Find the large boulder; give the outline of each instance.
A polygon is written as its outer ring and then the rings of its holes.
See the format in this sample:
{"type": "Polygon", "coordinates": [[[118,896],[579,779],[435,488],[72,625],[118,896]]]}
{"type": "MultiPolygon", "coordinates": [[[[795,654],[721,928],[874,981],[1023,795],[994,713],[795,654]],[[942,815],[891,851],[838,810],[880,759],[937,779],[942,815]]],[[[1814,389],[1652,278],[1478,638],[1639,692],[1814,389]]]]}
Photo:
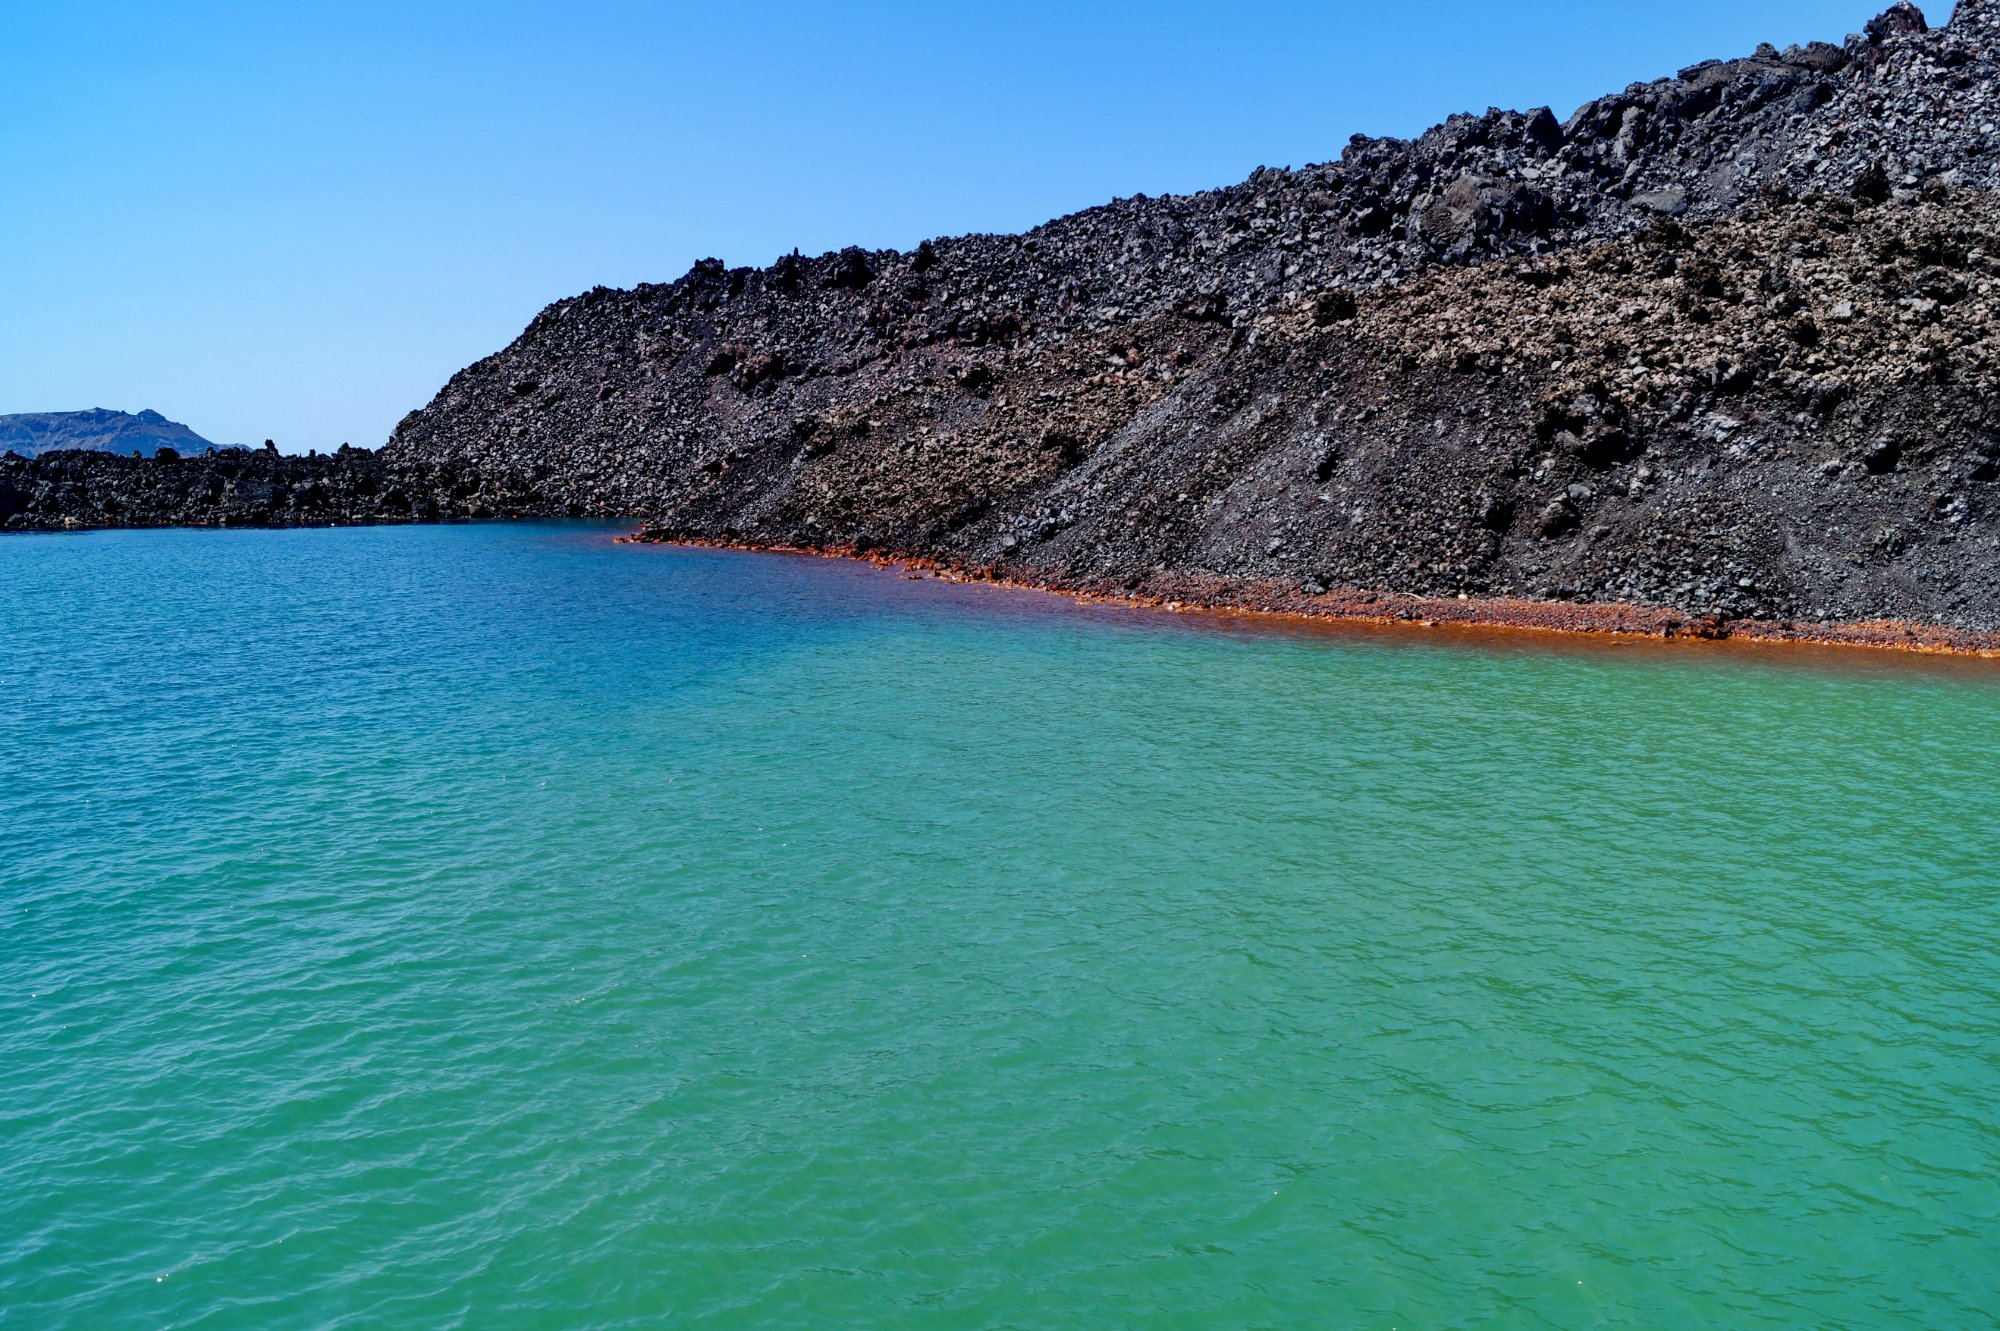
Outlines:
{"type": "Polygon", "coordinates": [[[1550,199],[1538,189],[1515,181],[1469,175],[1456,179],[1416,213],[1419,230],[1434,252],[1448,259],[1463,259],[1500,237],[1537,235],[1546,232],[1556,219],[1556,210],[1550,199]]]}
{"type": "Polygon", "coordinates": [[[1880,43],[1899,37],[1924,33],[1929,30],[1928,22],[1922,12],[1906,0],[1900,0],[1897,4],[1870,21],[1865,28],[1865,34],[1871,42],[1880,43]]]}

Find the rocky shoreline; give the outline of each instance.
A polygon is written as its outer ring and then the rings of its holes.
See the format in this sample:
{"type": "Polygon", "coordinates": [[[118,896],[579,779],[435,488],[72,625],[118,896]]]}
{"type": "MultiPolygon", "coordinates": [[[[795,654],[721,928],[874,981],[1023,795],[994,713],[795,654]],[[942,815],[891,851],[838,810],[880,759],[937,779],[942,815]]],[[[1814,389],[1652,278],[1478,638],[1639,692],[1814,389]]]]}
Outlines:
{"type": "MultiPolygon", "coordinates": [[[[51,454],[39,459],[0,458],[0,531],[59,531],[140,527],[277,527],[363,525],[563,516],[522,496],[501,505],[472,478],[415,473],[397,467],[380,453],[350,448],[336,454],[302,457],[230,449],[188,458],[143,459],[84,452],[51,454]]],[[[1626,603],[1565,602],[1515,597],[1438,597],[1356,588],[1306,590],[1286,579],[1164,574],[1140,590],[1100,579],[1024,576],[1019,568],[845,548],[689,538],[643,524],[625,541],[855,559],[916,574],[1122,604],[1290,623],[1355,623],[1443,628],[1484,628],[1577,635],[1880,648],[2000,659],[2000,633],[1888,620],[1858,623],[1739,619],[1626,603]]]]}
{"type": "Polygon", "coordinates": [[[152,457],[123,456],[94,451],[62,450],[27,458],[0,454],[0,531],[38,531],[115,527],[313,526],[563,514],[523,493],[497,493],[461,464],[418,465],[375,451],[346,447],[335,453],[294,456],[267,450],[220,449],[184,456],[169,448],[152,457]]]}
{"type": "Polygon", "coordinates": [[[1646,639],[1664,642],[1842,649],[1862,648],[1936,656],[2000,661],[2000,631],[1978,631],[1894,620],[1833,623],[1693,617],[1670,609],[1622,603],[1555,602],[1522,598],[1431,597],[1348,588],[1310,595],[1283,581],[1193,577],[1163,581],[1155,590],[1139,594],[1116,586],[1014,577],[994,568],[836,548],[786,546],[697,539],[674,539],[643,529],[623,542],[855,561],[902,574],[1061,596],[1087,604],[1104,603],[1290,626],[1364,625],[1390,628],[1488,631],[1613,640],[1646,639]]]}
{"type": "Polygon", "coordinates": [[[1783,640],[1982,644],[2000,628],[2000,0],[1962,0],[1946,29],[1899,3],[1843,43],[1773,47],[1607,95],[1559,122],[1547,109],[1456,117],[1413,141],[1355,138],[1339,159],[1188,197],[1124,199],[1019,235],[940,238],[907,254],[853,249],[749,270],[706,260],[674,284],[592,292],[550,306],[514,344],[459,373],[376,454],[351,449],[329,460],[128,462],[0,462],[0,522],[13,528],[114,522],[371,521],[480,516],[638,516],[648,539],[883,555],[1055,590],[1339,617],[1490,618],[1581,631],[1697,632],[1783,640]]]}

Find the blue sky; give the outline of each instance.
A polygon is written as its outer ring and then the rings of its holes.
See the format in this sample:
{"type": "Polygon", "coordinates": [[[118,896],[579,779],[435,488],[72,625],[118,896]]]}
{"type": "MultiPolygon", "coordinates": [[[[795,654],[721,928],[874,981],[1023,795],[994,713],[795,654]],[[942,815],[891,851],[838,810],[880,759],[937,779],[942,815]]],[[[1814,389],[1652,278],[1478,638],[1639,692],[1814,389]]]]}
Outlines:
{"type": "Polygon", "coordinates": [[[1562,115],[1584,99],[1710,56],[1747,53],[1759,41],[1842,40],[1888,0],[1685,0],[1647,5],[1440,0],[1433,4],[1131,3],[860,4],[394,3],[6,0],[0,27],[0,411],[154,407],[223,443],[274,438],[288,451],[379,442],[457,368],[509,341],[545,303],[593,285],[673,279],[704,255],[760,265],[793,248],[909,246],[929,235],[1018,229],[1115,196],[1189,191],[1239,180],[1255,167],[1332,159],[1352,132],[1410,134],[1456,110],[1551,104],[1562,115]]]}

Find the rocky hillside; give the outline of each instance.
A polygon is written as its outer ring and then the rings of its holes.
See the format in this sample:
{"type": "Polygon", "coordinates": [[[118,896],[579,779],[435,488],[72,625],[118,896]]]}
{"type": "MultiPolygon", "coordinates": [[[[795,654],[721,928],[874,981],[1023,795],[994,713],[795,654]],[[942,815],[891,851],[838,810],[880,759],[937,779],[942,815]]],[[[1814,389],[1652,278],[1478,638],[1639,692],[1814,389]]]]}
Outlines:
{"type": "Polygon", "coordinates": [[[152,457],[161,447],[184,453],[203,451],[214,446],[189,428],[148,409],[135,414],[100,408],[86,411],[0,415],[0,455],[10,452],[23,459],[58,450],[76,450],[152,457]]]}
{"type": "MultiPolygon", "coordinates": [[[[881,551],[1062,587],[1338,610],[1379,593],[1579,607],[1631,605],[1696,617],[1807,624],[1885,618],[2000,630],[2000,362],[1993,318],[2000,240],[2000,0],[1964,0],[1943,30],[1900,3],[1842,43],[1770,48],[1599,98],[1562,121],[1546,109],[1456,117],[1413,141],[1355,138],[1338,159],[1187,197],[1124,199],[1018,235],[936,239],[908,254],[854,249],[749,270],[706,261],[672,284],[592,291],[544,310],[513,345],[463,371],[399,426],[381,461],[406,497],[438,484],[433,510],[631,515],[658,538],[881,551]]],[[[56,510],[29,505],[14,525],[46,525],[56,510]]]]}
{"type": "Polygon", "coordinates": [[[454,463],[560,511],[647,515],[657,536],[886,551],[942,559],[1051,585],[1146,591],[1206,578],[1321,595],[1358,587],[1429,595],[1635,602],[1727,616],[1846,620],[1884,616],[2000,628],[2000,561],[1993,484],[2000,467],[1993,295],[2000,272],[2000,0],[1966,0],[1943,31],[1900,4],[1843,43],[1761,49],[1593,101],[1562,122],[1545,110],[1456,117],[1414,141],[1355,139],[1336,163],[1257,173],[1243,185],[1188,197],[1122,200],[1019,235],[939,239],[907,254],[853,250],[751,270],[705,262],[672,285],[593,291],[548,308],[510,348],[463,371],[395,433],[392,458],[454,463]]]}

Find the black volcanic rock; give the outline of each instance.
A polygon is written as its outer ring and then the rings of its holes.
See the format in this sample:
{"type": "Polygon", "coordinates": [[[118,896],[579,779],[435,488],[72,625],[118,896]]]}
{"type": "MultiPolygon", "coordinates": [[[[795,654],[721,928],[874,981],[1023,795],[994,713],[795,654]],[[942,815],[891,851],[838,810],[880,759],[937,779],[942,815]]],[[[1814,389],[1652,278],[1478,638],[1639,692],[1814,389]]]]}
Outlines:
{"type": "MultiPolygon", "coordinates": [[[[705,260],[673,284],[588,292],[546,308],[511,346],[455,375],[369,465],[435,510],[611,514],[647,519],[654,535],[880,551],[982,567],[1053,586],[1136,591],[1197,583],[1647,604],[1722,618],[1903,618],[2000,628],[2000,0],[1965,0],[1942,30],[1901,4],[1840,45],[1769,46],[1593,100],[1559,123],[1547,109],[1456,116],[1413,140],[1354,138],[1335,162],[1255,173],[1243,184],[1191,196],[1118,200],[1018,235],[938,238],[909,255],[851,249],[756,270],[705,260]]],[[[45,524],[66,500],[38,501],[15,524],[45,524]]]]}
{"type": "Polygon", "coordinates": [[[1456,116],[1413,141],[1355,138],[1340,159],[1189,197],[1121,200],[1018,235],[936,239],[912,255],[847,251],[758,271],[705,262],[673,285],[590,292],[546,309],[511,347],[460,374],[397,429],[388,457],[530,477],[540,500],[577,510],[648,516],[659,535],[889,551],[966,562],[1057,585],[1130,589],[1190,576],[1416,592],[1634,601],[1730,615],[1900,617],[2000,626],[2000,512],[1989,479],[2000,466],[2000,361],[1991,296],[2000,280],[2000,0],[1966,0],[1945,30],[1901,4],[1842,45],[1812,44],[1706,64],[1587,103],[1560,125],[1547,110],[1456,116]],[[1895,469],[1877,466],[1882,438],[1897,440],[1895,469]]]}
{"type": "Polygon", "coordinates": [[[29,458],[56,450],[77,450],[152,457],[162,446],[183,453],[203,451],[215,446],[184,425],[169,420],[156,411],[146,410],[134,414],[100,408],[86,411],[0,415],[0,452],[29,458]]]}
{"type": "Polygon", "coordinates": [[[346,447],[331,455],[298,456],[233,448],[183,456],[165,450],[150,460],[102,452],[63,450],[30,459],[0,455],[0,530],[37,530],[93,527],[322,525],[490,517],[545,510],[456,464],[391,464],[379,453],[346,447]]]}

